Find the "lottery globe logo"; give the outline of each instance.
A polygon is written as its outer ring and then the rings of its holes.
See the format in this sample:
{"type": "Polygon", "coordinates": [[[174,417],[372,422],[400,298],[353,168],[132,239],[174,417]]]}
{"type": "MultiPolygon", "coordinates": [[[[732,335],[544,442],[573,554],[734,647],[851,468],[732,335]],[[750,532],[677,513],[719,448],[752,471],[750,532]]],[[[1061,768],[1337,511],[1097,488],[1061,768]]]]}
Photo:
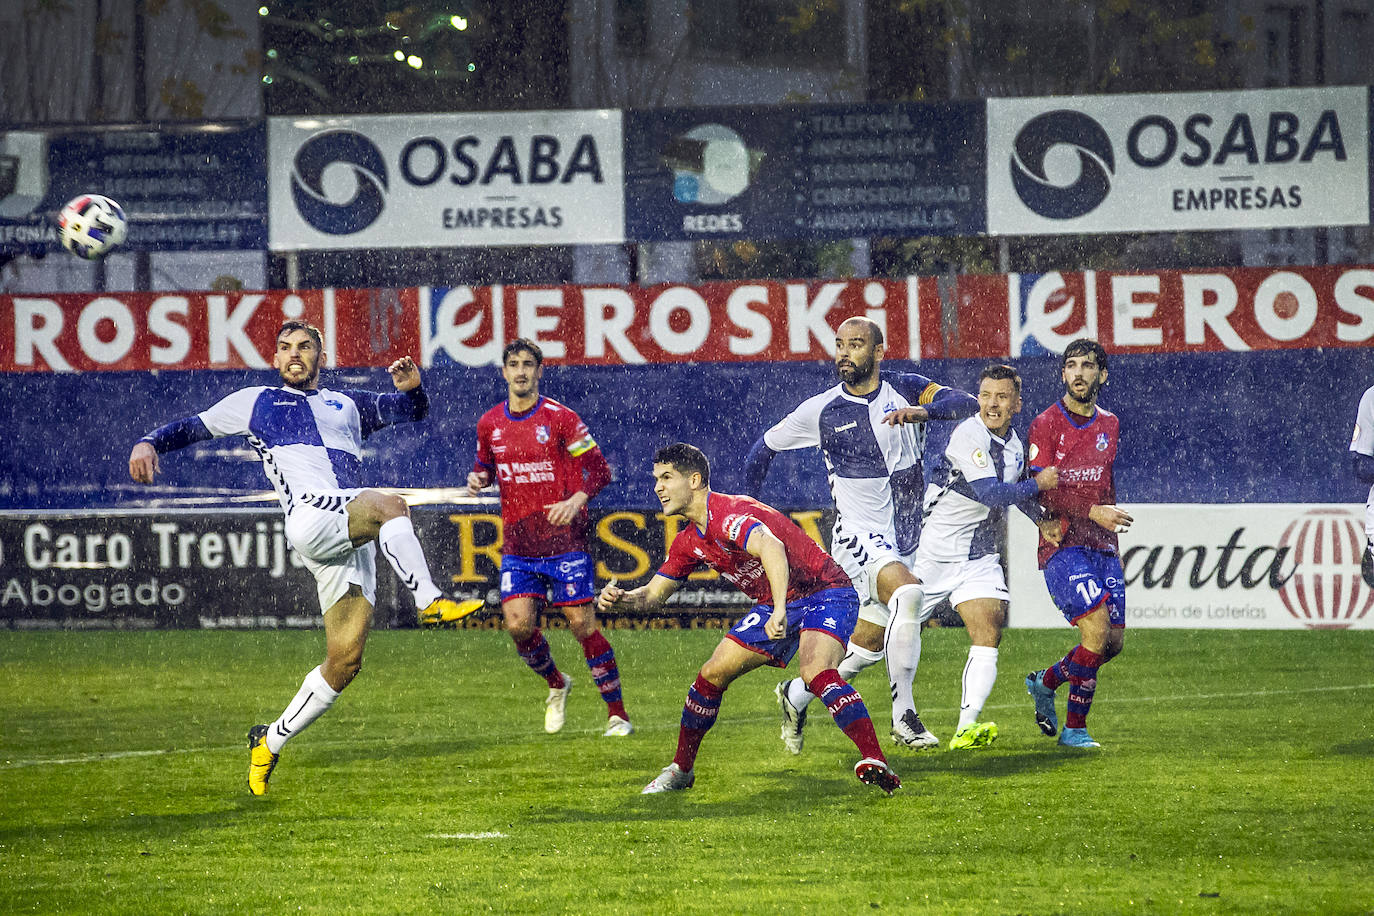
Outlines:
{"type": "Polygon", "coordinates": [[[1104,128],[1089,116],[1077,111],[1057,110],[1038,115],[1024,125],[1015,138],[1010,169],[1014,190],[1028,209],[1047,219],[1072,219],[1091,212],[1104,201],[1110,191],[1115,168],[1112,144],[1104,128]]]}
{"type": "Polygon", "coordinates": [[[734,130],[718,124],[705,124],[669,141],[662,154],[662,161],[673,173],[673,196],[679,203],[717,205],[726,203],[743,193],[756,175],[765,153],[748,149],[744,141],[734,130]]]}
{"type": "Polygon", "coordinates": [[[388,186],[388,172],[381,152],[367,137],[350,130],[332,130],[313,136],[301,146],[295,157],[291,185],[294,202],[302,218],[315,229],[331,235],[346,235],[358,232],[373,224],[381,214],[385,203],[384,196],[388,186]]]}
{"type": "Polygon", "coordinates": [[[1290,522],[1279,539],[1278,547],[1281,552],[1286,550],[1294,568],[1293,573],[1279,590],[1279,597],[1289,613],[1310,628],[1346,628],[1364,617],[1374,605],[1374,591],[1364,583],[1361,573],[1361,560],[1365,542],[1362,520],[1347,510],[1314,508],[1290,522]]]}

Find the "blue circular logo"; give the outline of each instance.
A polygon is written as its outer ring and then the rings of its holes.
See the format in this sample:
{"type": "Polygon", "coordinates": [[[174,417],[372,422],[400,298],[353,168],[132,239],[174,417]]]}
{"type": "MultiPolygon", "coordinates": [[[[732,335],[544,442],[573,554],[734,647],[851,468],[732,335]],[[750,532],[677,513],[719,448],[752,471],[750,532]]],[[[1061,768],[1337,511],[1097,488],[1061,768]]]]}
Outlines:
{"type": "Polygon", "coordinates": [[[300,216],[314,228],[332,235],[347,235],[363,230],[376,221],[384,207],[384,193],[388,186],[387,168],[381,152],[367,137],[349,130],[333,130],[316,135],[301,146],[296,154],[291,182],[293,198],[300,216]],[[324,190],[324,171],[336,162],[351,166],[356,187],[350,198],[342,202],[331,201],[324,190]]]}
{"type": "Polygon", "coordinates": [[[1114,156],[1110,139],[1100,124],[1080,111],[1058,110],[1040,114],[1026,123],[1015,138],[1013,156],[1010,166],[1013,185],[1022,202],[1036,214],[1051,219],[1072,219],[1090,212],[1102,203],[1109,192],[1114,171],[1114,156]],[[1050,176],[1046,161],[1052,149],[1061,145],[1069,147],[1077,156],[1078,174],[1070,181],[1055,180],[1050,176]]]}

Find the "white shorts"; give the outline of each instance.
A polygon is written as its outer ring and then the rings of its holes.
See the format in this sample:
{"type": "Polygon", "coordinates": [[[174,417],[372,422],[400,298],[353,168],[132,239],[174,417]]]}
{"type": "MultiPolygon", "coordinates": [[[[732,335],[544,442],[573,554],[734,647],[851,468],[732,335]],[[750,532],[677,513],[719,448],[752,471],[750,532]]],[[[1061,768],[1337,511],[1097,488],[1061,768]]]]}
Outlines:
{"type": "Polygon", "coordinates": [[[868,532],[859,533],[846,531],[837,524],[832,534],[832,555],[850,578],[861,599],[859,618],[886,629],[892,612],[877,596],[877,574],[893,561],[908,567],[913,556],[899,554],[894,545],[885,535],[868,532]]]}
{"type": "Polygon", "coordinates": [[[990,554],[971,560],[944,562],[923,558],[918,554],[911,570],[920,581],[924,596],[920,617],[922,622],[930,618],[937,606],[947,598],[953,607],[970,600],[979,599],[1010,600],[998,554],[990,554]]]}
{"type": "Polygon", "coordinates": [[[355,548],[348,535],[347,504],[362,491],[358,489],[320,490],[300,495],[286,516],[284,532],[288,542],[315,578],[322,614],[346,595],[351,585],[358,586],[369,603],[375,603],[376,566],[374,542],[355,548]]]}

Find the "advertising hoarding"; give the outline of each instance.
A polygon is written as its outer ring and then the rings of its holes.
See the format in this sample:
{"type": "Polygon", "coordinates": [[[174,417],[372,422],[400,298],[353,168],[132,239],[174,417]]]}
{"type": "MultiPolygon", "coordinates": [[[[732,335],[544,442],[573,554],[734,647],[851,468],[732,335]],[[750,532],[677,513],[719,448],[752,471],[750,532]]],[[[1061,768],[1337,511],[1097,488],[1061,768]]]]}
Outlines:
{"type": "MultiPolygon", "coordinates": [[[[52,513],[7,513],[0,516],[0,627],[21,629],[296,628],[321,626],[315,582],[286,541],[282,513],[273,507],[240,510],[190,511],[171,510],[52,513]]],[[[468,509],[415,509],[411,514],[436,583],[453,597],[485,599],[489,612],[498,616],[502,530],[499,512],[468,509]]],[[[685,521],[648,510],[604,508],[592,511],[591,553],[599,585],[613,577],[634,588],[651,578],[685,521]]],[[[727,626],[752,602],[713,571],[693,573],[656,619],[673,620],[673,624],[727,626]]],[[[384,560],[378,557],[377,625],[414,625],[414,605],[384,560]]],[[[824,543],[833,515],[819,510],[798,510],[790,516],[819,543],[824,543]]],[[[647,615],[627,614],[620,617],[650,621],[647,615]]]]}
{"type": "Polygon", "coordinates": [[[626,112],[626,232],[633,242],[721,238],[833,238],[977,234],[985,230],[982,102],[831,105],[708,108],[626,112]]]}
{"type": "Polygon", "coordinates": [[[33,129],[0,131],[0,253],[34,253],[60,250],[54,216],[68,200],[82,193],[99,193],[118,201],[130,221],[124,251],[232,250],[265,248],[267,235],[266,144],[263,122],[165,126],[151,129],[137,125],[114,125],[98,128],[33,129]]]}
{"type": "Polygon", "coordinates": [[[1185,231],[1369,224],[1371,211],[1369,131],[1370,91],[1367,87],[1321,87],[1313,88],[987,100],[988,232],[995,235],[1185,231]]]}
{"type": "Polygon", "coordinates": [[[273,250],[498,246],[613,243],[624,242],[621,112],[614,110],[269,118],[267,130],[270,246],[273,250]]]}
{"type": "MultiPolygon", "coordinates": [[[[1228,504],[1154,504],[1125,506],[1135,519],[1130,529],[1119,537],[1126,582],[1127,627],[1286,629],[1374,628],[1374,590],[1362,580],[1360,565],[1365,541],[1363,507],[1353,505],[1232,503],[1228,504]]],[[[1036,563],[1036,529],[1019,513],[1009,513],[1008,551],[1011,625],[1022,627],[1068,627],[1064,619],[1051,602],[1036,563]]]]}

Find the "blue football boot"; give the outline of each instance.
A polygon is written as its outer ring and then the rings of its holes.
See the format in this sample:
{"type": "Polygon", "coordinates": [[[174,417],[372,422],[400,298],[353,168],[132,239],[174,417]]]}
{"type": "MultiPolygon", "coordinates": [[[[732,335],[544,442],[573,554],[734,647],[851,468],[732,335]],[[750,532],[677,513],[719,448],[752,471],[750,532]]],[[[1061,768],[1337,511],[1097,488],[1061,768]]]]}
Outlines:
{"type": "Polygon", "coordinates": [[[1055,707],[1055,692],[1044,685],[1044,669],[1027,674],[1025,679],[1026,689],[1035,702],[1035,719],[1037,725],[1046,736],[1054,736],[1058,729],[1055,707]]]}
{"type": "Polygon", "coordinates": [[[1086,728],[1069,728],[1065,727],[1059,737],[1057,742],[1063,746],[1079,748],[1097,748],[1102,746],[1088,734],[1086,728]]]}

